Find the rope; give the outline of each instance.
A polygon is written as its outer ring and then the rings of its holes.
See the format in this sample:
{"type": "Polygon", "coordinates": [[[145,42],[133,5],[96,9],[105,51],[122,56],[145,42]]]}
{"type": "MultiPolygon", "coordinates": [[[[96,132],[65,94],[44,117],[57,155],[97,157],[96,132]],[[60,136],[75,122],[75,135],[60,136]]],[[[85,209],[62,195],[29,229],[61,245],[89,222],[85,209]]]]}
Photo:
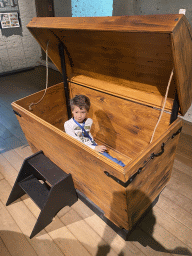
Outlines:
{"type": "Polygon", "coordinates": [[[164,101],[163,108],[162,108],[160,116],[156,125],[154,129],[153,134],[151,138],[150,143],[151,143],[154,137],[155,133],[156,130],[163,114],[166,103],[167,98],[169,89],[173,75],[173,73],[174,69],[173,69],[170,76],[166,92],[164,101]]]}
{"type": "Polygon", "coordinates": [[[39,101],[35,103],[31,103],[29,106],[29,110],[32,111],[32,106],[35,105],[39,104],[43,99],[46,93],[48,86],[48,49],[49,41],[47,42],[46,53],[46,88],[44,93],[42,97],[39,101]]]}

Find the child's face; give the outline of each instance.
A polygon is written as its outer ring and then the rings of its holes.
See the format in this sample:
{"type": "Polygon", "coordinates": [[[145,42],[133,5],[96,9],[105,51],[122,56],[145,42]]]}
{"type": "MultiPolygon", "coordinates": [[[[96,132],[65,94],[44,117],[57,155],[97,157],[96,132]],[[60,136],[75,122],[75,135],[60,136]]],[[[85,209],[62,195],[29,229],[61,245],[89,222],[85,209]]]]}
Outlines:
{"type": "Polygon", "coordinates": [[[74,106],[74,108],[72,112],[74,118],[77,122],[82,123],[87,116],[88,113],[86,109],[84,108],[80,109],[78,106],[74,106]]]}

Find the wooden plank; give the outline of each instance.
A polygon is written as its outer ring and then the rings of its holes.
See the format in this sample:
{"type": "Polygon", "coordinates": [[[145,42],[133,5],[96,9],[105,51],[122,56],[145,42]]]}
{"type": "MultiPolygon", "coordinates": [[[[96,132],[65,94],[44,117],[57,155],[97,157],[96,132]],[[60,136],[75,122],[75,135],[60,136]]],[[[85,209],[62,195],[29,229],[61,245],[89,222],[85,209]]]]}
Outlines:
{"type": "Polygon", "coordinates": [[[90,227],[72,208],[70,211],[66,213],[62,218],[61,216],[61,220],[65,225],[71,232],[85,247],[90,253],[92,255],[97,255],[98,249],[99,247],[103,247],[108,252],[110,252],[106,255],[117,255],[112,248],[110,251],[110,246],[90,227]]]}
{"type": "Polygon", "coordinates": [[[5,245],[1,238],[0,239],[0,255],[5,256],[11,256],[11,255],[5,245]]]}
{"type": "MultiPolygon", "coordinates": [[[[135,81],[131,81],[123,79],[118,78],[118,83],[114,81],[112,81],[109,77],[108,79],[97,76],[97,78],[88,77],[84,75],[77,75],[71,79],[71,83],[69,83],[69,85],[72,83],[78,83],[76,84],[87,86],[85,87],[96,89],[103,92],[109,93],[115,96],[116,96],[136,102],[142,104],[158,108],[162,108],[162,104],[165,93],[164,91],[160,92],[159,88],[148,84],[140,83],[135,81]],[[149,94],[152,93],[153,91],[153,96],[149,98],[149,94]]],[[[170,94],[166,102],[165,109],[169,111],[171,110],[173,103],[173,99],[171,98],[171,94],[170,94]]],[[[167,76],[167,80],[163,83],[167,85],[169,79],[167,76]]],[[[164,86],[161,86],[161,90],[164,90],[164,86]]]]}
{"type": "Polygon", "coordinates": [[[179,142],[177,149],[177,154],[179,154],[185,157],[190,158],[191,158],[191,162],[192,160],[192,136],[189,135],[184,133],[181,133],[180,139],[179,142]]]}
{"type": "MultiPolygon", "coordinates": [[[[81,256],[87,256],[91,255],[87,250],[85,247],[85,245],[80,243],[75,236],[69,230],[69,229],[62,224],[61,228],[55,229],[55,227],[53,231],[49,231],[49,234],[57,245],[62,251],[66,256],[72,256],[76,255],[81,256]]],[[[46,230],[48,231],[48,227],[46,230]]]]}
{"type": "MultiPolygon", "coordinates": [[[[71,83],[70,90],[71,98],[78,94],[84,94],[91,99],[91,107],[89,115],[93,120],[93,126],[91,132],[94,138],[115,149],[121,153],[133,159],[137,157],[140,152],[149,144],[154,128],[158,120],[160,112],[150,108],[146,106],[142,106],[136,103],[117,97],[112,94],[108,94],[94,90],[78,85],[71,83]]],[[[158,138],[165,132],[169,125],[169,121],[170,115],[166,113],[163,114],[162,119],[156,132],[156,139],[158,138]]]]}
{"type": "MultiPolygon", "coordinates": [[[[45,49],[47,41],[50,39],[50,57],[57,67],[61,70],[60,63],[60,58],[58,52],[58,37],[64,44],[66,49],[67,68],[67,72],[69,79],[73,76],[82,75],[96,78],[105,81],[112,81],[117,85],[122,84],[127,87],[126,81],[135,88],[143,91],[150,90],[151,95],[146,98],[153,98],[155,94],[164,97],[169,77],[174,65],[173,56],[176,67],[174,76],[169,95],[172,100],[174,98],[176,82],[178,86],[186,86],[182,79],[178,79],[179,75],[175,73],[183,73],[182,69],[177,68],[180,59],[186,66],[190,66],[190,56],[189,61],[185,61],[186,53],[191,46],[191,42],[189,39],[188,27],[186,26],[182,36],[178,40],[176,39],[180,25],[186,18],[182,16],[170,16],[164,15],[164,23],[169,22],[169,18],[174,23],[173,30],[168,32],[163,24],[164,31],[151,30],[151,25],[154,22],[156,28],[160,28],[163,16],[159,15],[155,16],[146,15],[137,17],[103,17],[106,22],[93,18],[75,18],[35,19],[29,24],[29,28],[40,44],[45,49]],[[182,46],[182,43],[186,44],[180,57],[174,56],[181,52],[178,45],[182,46]],[[142,23],[143,18],[148,25],[145,33],[141,33],[146,24],[142,23]],[[171,34],[174,29],[174,43],[172,43],[171,34]],[[186,35],[188,42],[183,42],[186,35]],[[101,24],[105,27],[98,30],[101,24]],[[133,25],[136,20],[137,26],[133,25]],[[75,23],[78,27],[73,27],[75,23]],[[145,50],[150,48],[150,52],[145,50]],[[150,24],[149,20],[153,21],[150,24]]],[[[184,104],[183,97],[180,97],[181,105],[184,104]]],[[[155,103],[161,106],[161,100],[155,103]]]]}
{"type": "MultiPolygon", "coordinates": [[[[163,142],[164,144],[173,134],[177,132],[180,127],[181,129],[182,123],[180,119],[178,119],[172,124],[171,124],[164,134],[162,134],[156,141],[154,138],[154,142],[150,143],[141,153],[136,159],[132,159],[132,160],[129,165],[125,167],[125,174],[126,180],[127,180],[138,171],[139,168],[144,166],[147,160],[150,159],[152,153],[158,154],[157,153],[161,152],[161,147],[163,142]]],[[[169,141],[167,147],[168,147],[166,150],[166,145],[165,148],[167,153],[158,157],[158,159],[164,159],[164,155],[166,155],[167,158],[169,153],[170,155],[170,157],[174,155],[176,151],[176,147],[178,143],[179,137],[179,135],[176,136],[173,140],[169,141]],[[172,147],[172,151],[167,150],[169,149],[171,149],[172,147]]],[[[162,163],[163,165],[163,160],[162,163]]]]}
{"type": "MultiPolygon", "coordinates": [[[[158,202],[158,207],[160,208],[169,215],[173,218],[174,218],[179,222],[188,228],[192,230],[192,215],[189,211],[184,209],[179,206],[178,205],[177,203],[170,200],[166,197],[164,197],[161,193],[161,195],[158,202]]],[[[191,200],[191,204],[192,206],[192,202],[191,200]]]]}
{"type": "MultiPolygon", "coordinates": [[[[61,83],[54,86],[48,88],[46,93],[43,99],[39,104],[31,106],[32,110],[30,112],[37,116],[41,118],[47,122],[53,125],[62,130],[64,129],[63,124],[65,123],[63,122],[67,120],[67,115],[65,99],[64,94],[64,88],[63,83],[61,83]]],[[[44,93],[44,90],[41,91],[19,100],[15,102],[24,108],[28,111],[29,111],[29,105],[33,103],[37,103],[42,97],[44,93]]]]}
{"type": "Polygon", "coordinates": [[[192,251],[192,250],[186,243],[182,241],[182,238],[185,227],[179,223],[173,218],[172,218],[164,212],[159,208],[155,206],[155,209],[146,216],[139,226],[142,230],[152,236],[155,241],[159,244],[161,251],[164,247],[164,251],[171,254],[175,255],[179,254],[184,255],[190,255],[192,251]],[[174,228],[174,233],[173,231],[174,228]]]}
{"type": "MultiPolygon", "coordinates": [[[[86,249],[85,249],[84,245],[79,242],[75,236],[70,232],[68,228],[64,226],[64,225],[60,220],[57,215],[54,219],[51,224],[48,225],[45,229],[49,235],[61,250],[64,254],[64,255],[69,256],[79,255],[86,256],[90,255],[86,249]]],[[[40,211],[39,209],[31,199],[26,196],[23,196],[22,199],[23,201],[30,210],[35,216],[37,218],[39,215],[40,211]]],[[[62,208],[65,209],[65,208],[66,207],[62,208]]]]}
{"type": "MultiPolygon", "coordinates": [[[[176,159],[174,161],[174,166],[173,164],[174,169],[176,169],[186,174],[187,175],[192,176],[192,167],[189,166],[181,162],[176,159]]],[[[192,161],[191,162],[192,164],[192,161]]]]}
{"type": "MultiPolygon", "coordinates": [[[[171,51],[171,45],[170,36],[167,34],[161,34],[141,33],[137,32],[131,33],[108,32],[107,34],[104,32],[78,31],[78,37],[75,31],[57,31],[55,33],[63,42],[66,46],[71,58],[73,61],[73,78],[77,75],[82,75],[113,83],[117,86],[122,84],[126,87],[150,93],[160,96],[165,95],[167,85],[172,68],[171,51]],[[159,44],[161,40],[163,40],[163,44],[159,44]],[[151,51],[145,51],[150,47],[151,51]],[[92,56],[92,58],[88,58],[88,56],[92,56]]],[[[145,100],[150,102],[149,98],[151,96],[148,95],[148,99],[145,100]]]]}
{"type": "Polygon", "coordinates": [[[177,85],[177,89],[180,106],[182,115],[184,115],[187,111],[191,105],[192,99],[192,74],[192,68],[191,64],[192,60],[192,48],[191,41],[192,31],[191,27],[189,23],[184,15],[180,21],[179,24],[173,32],[172,36],[173,44],[173,52],[174,66],[176,73],[177,85]]]}
{"type": "Polygon", "coordinates": [[[69,210],[70,212],[71,207],[67,206],[66,206],[60,210],[57,214],[58,218],[60,218],[65,215],[69,210]]]}
{"type": "Polygon", "coordinates": [[[12,189],[10,185],[7,180],[4,179],[0,181],[1,186],[0,188],[1,192],[1,196],[0,199],[3,204],[6,205],[7,201],[8,198],[10,194],[12,189]]]}
{"type": "Polygon", "coordinates": [[[184,210],[192,214],[192,200],[181,194],[180,190],[175,190],[170,186],[166,186],[162,192],[161,195],[162,195],[171,201],[176,205],[177,205],[184,210]]]}
{"type": "MultiPolygon", "coordinates": [[[[127,212],[129,220],[129,226],[134,226],[134,225],[144,213],[160,193],[166,185],[169,180],[171,176],[172,169],[176,148],[178,141],[179,137],[175,137],[174,139],[170,139],[167,143],[164,149],[164,153],[161,155],[150,160],[138,175],[134,179],[129,185],[126,189],[127,197],[127,212]]],[[[144,165],[145,164],[141,164],[137,169],[137,170],[144,165]]],[[[145,157],[146,162],[148,158],[148,153],[145,157]]],[[[164,137],[163,140],[166,141],[168,137],[164,137]]],[[[154,149],[153,147],[153,152],[159,152],[154,149]]],[[[151,157],[152,150],[149,155],[151,157]]],[[[170,134],[167,136],[170,137],[170,134]]]]}
{"type": "Polygon", "coordinates": [[[181,162],[190,167],[192,167],[192,163],[191,158],[189,158],[184,155],[182,155],[176,152],[176,154],[175,159],[176,159],[181,162]]]}
{"type": "MultiPolygon", "coordinates": [[[[41,231],[35,239],[29,239],[29,237],[31,233],[36,222],[36,219],[23,202],[19,199],[15,203],[11,204],[6,208],[9,212],[19,227],[22,232],[25,236],[30,244],[31,244],[38,255],[55,255],[62,256],[63,254],[61,251],[55,244],[49,235],[43,230],[41,231]]],[[[5,202],[5,197],[9,198],[8,197],[11,191],[11,188],[8,183],[4,180],[4,182],[1,181],[1,183],[0,190],[1,188],[0,198],[2,201],[5,206],[6,200],[5,202]],[[3,197],[2,195],[3,192],[3,197]]]]}
{"type": "Polygon", "coordinates": [[[97,30],[102,31],[109,30],[128,31],[126,30],[133,31],[146,31],[171,32],[174,28],[180,19],[181,19],[182,15],[176,14],[169,14],[165,15],[149,15],[137,16],[105,17],[81,17],[65,18],[57,17],[57,19],[47,18],[34,18],[27,26],[30,30],[33,28],[39,28],[43,27],[45,28],[70,29],[97,30]]]}
{"type": "Polygon", "coordinates": [[[141,229],[139,227],[136,227],[129,237],[128,240],[129,241],[136,246],[143,252],[148,256],[153,256],[153,255],[157,256],[166,255],[172,255],[168,249],[164,246],[164,243],[160,243],[159,240],[154,238],[153,234],[149,234],[145,232],[141,229]]]}
{"type": "Polygon", "coordinates": [[[19,154],[23,159],[23,160],[28,157],[32,155],[33,153],[30,147],[31,146],[25,145],[14,149],[17,154],[19,154]]]}
{"type": "MultiPolygon", "coordinates": [[[[76,212],[77,214],[81,216],[88,225],[104,240],[110,245],[110,246],[109,250],[111,248],[119,255],[125,255],[123,256],[130,255],[145,255],[145,250],[140,250],[134,245],[130,242],[126,241],[122,238],[114,231],[99,217],[82,202],[79,199],[79,201],[75,203],[72,207],[76,212]]],[[[101,246],[99,249],[102,250],[101,246]]],[[[152,255],[157,255],[155,254],[154,254],[152,255]]]]}
{"type": "Polygon", "coordinates": [[[180,193],[181,194],[191,200],[192,200],[192,193],[191,195],[192,191],[191,186],[190,187],[185,185],[185,184],[180,182],[179,180],[174,178],[173,176],[167,185],[168,188],[175,191],[175,192],[179,191],[180,193]]]}
{"type": "Polygon", "coordinates": [[[26,237],[21,231],[14,220],[11,215],[2,203],[0,200],[0,228],[1,226],[0,236],[12,256],[19,256],[21,255],[26,256],[30,255],[31,256],[37,255],[35,251],[28,241],[26,237]]]}
{"type": "Polygon", "coordinates": [[[192,230],[186,226],[182,224],[182,223],[166,213],[166,212],[159,208],[157,204],[157,207],[154,207],[153,210],[154,214],[156,218],[156,221],[172,234],[172,235],[176,237],[183,242],[186,246],[192,250],[192,230]]]}
{"type": "Polygon", "coordinates": [[[180,183],[185,185],[186,187],[191,188],[192,181],[192,177],[191,176],[186,174],[179,170],[175,168],[173,168],[173,170],[172,177],[179,181],[180,181],[180,183]]]}
{"type": "Polygon", "coordinates": [[[17,154],[15,150],[10,150],[8,151],[3,153],[2,156],[8,160],[6,161],[10,161],[9,162],[17,171],[18,173],[21,167],[23,162],[23,158],[18,154],[17,154]]]}
{"type": "Polygon", "coordinates": [[[17,177],[18,173],[8,161],[1,155],[0,156],[0,171],[1,173],[4,177],[9,183],[12,187],[13,186],[17,177]]]}

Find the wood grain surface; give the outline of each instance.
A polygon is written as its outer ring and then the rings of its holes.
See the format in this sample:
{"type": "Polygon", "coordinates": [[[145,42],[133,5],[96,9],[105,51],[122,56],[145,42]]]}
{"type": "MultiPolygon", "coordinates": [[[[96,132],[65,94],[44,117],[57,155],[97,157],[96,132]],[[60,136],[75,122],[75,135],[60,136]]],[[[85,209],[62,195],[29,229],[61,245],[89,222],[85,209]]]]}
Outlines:
{"type": "Polygon", "coordinates": [[[181,112],[184,115],[189,107],[192,100],[191,67],[191,54],[187,54],[192,50],[191,35],[191,28],[184,15],[175,14],[171,15],[155,15],[112,17],[80,17],[66,18],[62,17],[46,18],[34,18],[28,25],[29,30],[37,40],[43,49],[46,50],[47,41],[49,44],[49,57],[61,72],[61,66],[58,48],[59,43],[62,42],[64,46],[67,66],[67,76],[70,80],[79,75],[83,75],[89,77],[112,83],[118,86],[131,89],[139,92],[144,92],[147,104],[160,108],[164,97],[171,72],[174,68],[174,75],[169,92],[166,109],[171,110],[176,87],[179,93],[179,97],[181,112]]]}
{"type": "Polygon", "coordinates": [[[182,115],[187,110],[191,101],[191,89],[190,72],[191,57],[187,57],[192,48],[190,40],[190,30],[183,15],[152,15],[152,16],[96,18],[77,18],[35,19],[27,26],[45,51],[48,40],[49,42],[49,56],[61,72],[60,57],[58,51],[58,46],[61,41],[64,46],[71,98],[78,94],[85,94],[90,98],[91,102],[90,116],[93,120],[92,133],[97,142],[105,144],[114,155],[125,162],[126,166],[123,168],[80,142],[72,138],[63,132],[63,123],[67,120],[66,105],[62,83],[49,88],[43,101],[33,108],[31,113],[28,109],[29,104],[38,101],[44,95],[42,91],[13,103],[13,109],[19,112],[21,117],[17,116],[19,122],[33,151],[36,152],[42,150],[46,156],[67,173],[71,173],[76,187],[105,212],[106,217],[120,227],[130,230],[152,202],[164,188],[170,177],[179,136],[169,139],[182,125],[181,119],[177,119],[173,124],[169,126],[170,114],[165,112],[157,129],[154,140],[150,145],[152,133],[159,117],[169,78],[173,67],[175,68],[166,106],[166,110],[171,110],[176,89],[177,87],[182,115]],[[125,183],[147,162],[147,164],[127,188],[105,175],[104,170],[125,183]],[[165,151],[162,155],[148,161],[152,153],[158,154],[161,150],[161,145],[166,142],[165,151]]]}
{"type": "Polygon", "coordinates": [[[191,66],[192,60],[192,43],[191,45],[192,37],[192,29],[190,25],[185,16],[183,16],[179,24],[174,31],[172,35],[173,45],[173,56],[175,64],[176,76],[178,82],[177,83],[177,88],[179,100],[181,106],[181,110],[183,116],[187,111],[191,105],[192,99],[192,64],[191,66]]]}
{"type": "MultiPolygon", "coordinates": [[[[0,91],[0,142],[1,146],[6,145],[6,147],[0,155],[0,224],[1,228],[0,235],[0,251],[3,256],[30,255],[38,256],[57,255],[76,256],[101,255],[147,256],[182,255],[191,255],[192,251],[192,189],[191,185],[192,179],[192,152],[191,148],[192,142],[191,126],[185,123],[179,140],[171,178],[160,195],[160,198],[156,205],[147,215],[131,234],[126,242],[97,215],[80,200],[71,207],[65,207],[60,211],[50,225],[45,228],[45,230],[32,239],[29,239],[29,235],[38,216],[40,210],[29,197],[24,196],[13,204],[7,207],[6,203],[23,161],[33,153],[28,145],[12,110],[10,103],[44,87],[43,79],[46,69],[39,66],[32,71],[19,72],[15,75],[6,76],[1,78],[0,91]],[[17,140],[22,140],[22,146],[17,140]]],[[[55,84],[56,76],[50,72],[50,80],[55,84]]]]}
{"type": "MultiPolygon", "coordinates": [[[[83,86],[77,85],[74,83],[70,83],[71,98],[78,94],[84,94],[91,99],[91,109],[89,114],[93,121],[92,133],[95,139],[97,139],[107,145],[121,153],[133,159],[135,159],[138,155],[149,143],[155,126],[159,118],[160,112],[155,109],[126,100],[119,97],[88,88],[83,86]]],[[[155,135],[155,140],[159,137],[168,129],[170,116],[168,113],[164,113],[155,135]]]]}
{"type": "MultiPolygon", "coordinates": [[[[62,83],[48,89],[45,99],[30,112],[28,108],[29,103],[38,100],[43,93],[42,91],[12,103],[13,109],[20,113],[21,117],[17,116],[19,122],[31,147],[34,152],[41,150],[56,164],[67,173],[71,173],[76,187],[104,211],[106,217],[118,226],[123,227],[129,230],[140,216],[147,209],[142,204],[137,207],[133,206],[127,209],[127,200],[132,196],[128,193],[132,193],[104,174],[104,170],[125,182],[137,171],[137,165],[142,163],[147,156],[144,152],[148,147],[148,155],[153,151],[160,150],[161,140],[165,139],[180,125],[181,121],[179,120],[168,129],[170,115],[165,113],[158,129],[155,141],[152,145],[148,146],[150,138],[159,115],[157,110],[120,98],[88,88],[79,86],[71,83],[70,88],[71,97],[78,93],[82,93],[90,97],[92,103],[90,112],[90,116],[94,120],[93,135],[98,142],[104,142],[115,155],[117,157],[122,156],[126,161],[127,167],[123,168],[63,132],[63,123],[66,118],[65,102],[63,98],[63,88],[62,83]],[[139,211],[138,216],[133,220],[134,211],[139,211]],[[53,106],[51,103],[53,99],[53,106]]],[[[172,160],[169,165],[165,160],[165,166],[160,168],[156,175],[151,175],[151,181],[155,185],[150,187],[156,192],[145,192],[149,202],[155,199],[169,179],[165,179],[163,183],[159,182],[159,176],[166,177],[167,173],[171,170],[173,158],[177,142],[175,139],[175,147],[167,148],[167,157],[172,160]]],[[[148,190],[147,180],[143,178],[143,191],[148,190]]],[[[149,168],[149,173],[153,172],[156,165],[149,168]]]]}
{"type": "Polygon", "coordinates": [[[63,83],[61,83],[54,86],[49,87],[44,97],[41,102],[40,100],[44,94],[45,90],[40,91],[24,98],[17,101],[16,100],[16,104],[20,105],[22,107],[27,110],[29,110],[29,106],[33,103],[35,103],[40,102],[37,104],[35,104],[30,107],[32,108],[31,113],[32,113],[47,122],[62,130],[64,129],[63,124],[64,126],[64,122],[67,120],[66,103],[64,93],[63,83]]]}
{"type": "Polygon", "coordinates": [[[119,31],[128,31],[126,30],[135,31],[139,31],[143,32],[146,31],[150,31],[154,32],[158,31],[159,33],[164,32],[171,32],[177,24],[183,15],[177,14],[168,14],[164,15],[148,15],[130,16],[96,17],[73,17],[72,19],[68,17],[57,17],[56,19],[52,18],[44,17],[33,18],[33,19],[27,26],[29,29],[34,28],[53,28],[64,29],[91,30],[95,30],[104,31],[108,30],[119,31]]]}

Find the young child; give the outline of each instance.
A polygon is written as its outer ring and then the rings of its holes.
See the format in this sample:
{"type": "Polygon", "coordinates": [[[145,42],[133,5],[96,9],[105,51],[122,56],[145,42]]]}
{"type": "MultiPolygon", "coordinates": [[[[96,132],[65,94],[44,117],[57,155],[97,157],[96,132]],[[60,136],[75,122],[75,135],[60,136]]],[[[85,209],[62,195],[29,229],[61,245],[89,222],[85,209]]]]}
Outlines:
{"type": "Polygon", "coordinates": [[[108,158],[122,166],[125,166],[122,162],[117,160],[117,159],[112,157],[106,152],[107,148],[103,145],[97,145],[94,140],[90,132],[90,131],[93,121],[91,118],[87,118],[88,113],[90,108],[90,101],[88,97],[84,95],[77,95],[72,99],[70,100],[70,104],[72,112],[73,117],[69,120],[64,123],[64,128],[66,133],[93,149],[102,154],[108,158]]]}

